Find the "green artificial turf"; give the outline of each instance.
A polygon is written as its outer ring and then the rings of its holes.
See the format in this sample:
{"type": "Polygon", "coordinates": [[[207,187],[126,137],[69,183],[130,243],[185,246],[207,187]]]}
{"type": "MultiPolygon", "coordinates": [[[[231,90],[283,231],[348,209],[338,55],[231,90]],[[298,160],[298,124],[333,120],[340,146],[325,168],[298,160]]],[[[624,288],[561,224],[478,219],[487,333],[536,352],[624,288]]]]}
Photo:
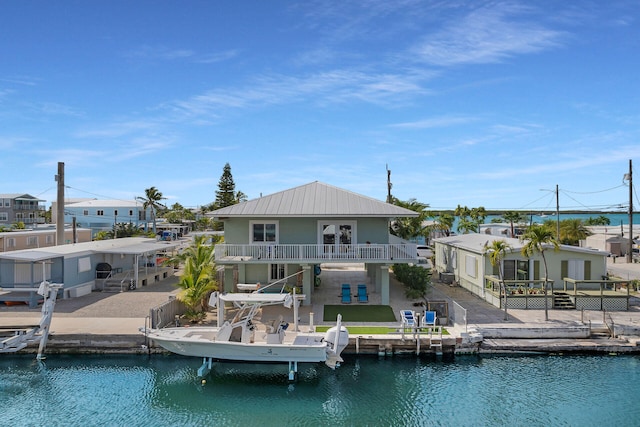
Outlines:
{"type": "MultiPolygon", "coordinates": [[[[398,329],[400,328],[373,326],[375,327],[365,326],[347,326],[350,335],[369,335],[384,334],[382,335],[391,334],[398,334],[402,332],[398,329]]],[[[325,332],[333,326],[316,326],[315,331],[320,333],[325,332]]],[[[428,328],[421,328],[420,333],[425,335],[429,332],[428,328]]],[[[449,335],[449,332],[443,328],[442,335],[449,335]]],[[[412,332],[406,329],[405,334],[411,336],[412,332]]]]}
{"type": "Polygon", "coordinates": [[[337,314],[342,314],[342,320],[348,322],[398,322],[391,307],[386,305],[348,305],[324,305],[324,316],[323,318],[325,322],[334,321],[337,319],[337,314]]]}

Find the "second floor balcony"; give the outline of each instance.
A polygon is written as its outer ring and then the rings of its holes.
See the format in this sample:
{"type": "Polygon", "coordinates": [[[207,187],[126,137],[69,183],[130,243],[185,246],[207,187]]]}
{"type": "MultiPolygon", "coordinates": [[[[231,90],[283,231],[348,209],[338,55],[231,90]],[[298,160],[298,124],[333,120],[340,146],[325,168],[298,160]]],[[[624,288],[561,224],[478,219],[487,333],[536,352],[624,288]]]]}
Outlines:
{"type": "Polygon", "coordinates": [[[245,244],[217,244],[215,248],[215,261],[219,264],[232,264],[240,262],[261,263],[284,263],[299,262],[303,263],[352,262],[363,263],[367,262],[380,263],[404,263],[417,262],[417,244],[363,244],[341,245],[305,244],[277,244],[267,245],[245,244]]]}

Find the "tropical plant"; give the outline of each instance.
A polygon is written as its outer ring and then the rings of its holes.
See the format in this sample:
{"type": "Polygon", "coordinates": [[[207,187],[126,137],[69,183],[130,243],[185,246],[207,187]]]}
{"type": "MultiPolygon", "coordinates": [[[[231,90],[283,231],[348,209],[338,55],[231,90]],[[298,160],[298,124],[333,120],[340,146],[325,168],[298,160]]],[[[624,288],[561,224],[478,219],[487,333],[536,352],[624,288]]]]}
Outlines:
{"type": "Polygon", "coordinates": [[[584,224],[581,219],[567,219],[560,222],[560,242],[563,244],[578,246],[580,240],[584,240],[588,236],[592,234],[587,228],[584,224]]]}
{"type": "Polygon", "coordinates": [[[526,221],[526,217],[523,213],[516,211],[508,211],[503,213],[502,218],[510,224],[511,237],[515,237],[514,224],[517,224],[526,221]]]}
{"type": "Polygon", "coordinates": [[[457,228],[458,232],[462,234],[467,234],[473,232],[477,232],[478,230],[478,224],[474,221],[467,218],[460,218],[457,228]]]}
{"type": "Polygon", "coordinates": [[[397,206],[413,211],[419,214],[417,217],[399,217],[394,219],[391,224],[391,233],[403,239],[407,240],[421,236],[427,238],[430,230],[424,224],[425,220],[429,215],[426,209],[430,205],[419,202],[414,198],[404,201],[392,197],[392,203],[397,206]]]}
{"type": "Polygon", "coordinates": [[[458,216],[459,220],[457,229],[460,233],[466,234],[472,232],[478,232],[479,227],[484,221],[487,215],[484,207],[471,208],[471,209],[466,206],[458,205],[454,211],[454,215],[458,216]]]}
{"type": "Polygon", "coordinates": [[[584,225],[589,226],[599,226],[610,225],[610,219],[607,217],[603,215],[599,215],[598,217],[589,217],[586,221],[585,219],[584,225]]]}
{"type": "Polygon", "coordinates": [[[151,187],[145,190],[145,196],[143,197],[140,196],[135,199],[143,203],[143,209],[145,210],[151,208],[151,213],[153,225],[153,233],[156,234],[156,211],[159,209],[163,209],[166,207],[159,202],[164,199],[164,198],[161,192],[155,187],[151,187]]]}
{"type": "Polygon", "coordinates": [[[532,224],[521,237],[521,240],[525,242],[521,250],[522,256],[530,257],[536,253],[540,253],[543,261],[545,274],[544,281],[545,303],[545,320],[548,320],[548,294],[547,290],[548,284],[548,266],[544,252],[550,245],[555,251],[559,250],[559,245],[558,241],[555,237],[555,232],[548,227],[532,224]]]}
{"type": "Polygon", "coordinates": [[[446,236],[449,236],[451,232],[451,229],[455,220],[454,216],[446,213],[442,213],[435,217],[436,225],[435,224],[436,229],[440,230],[444,232],[446,236]]]}
{"type": "Polygon", "coordinates": [[[484,247],[485,253],[489,255],[489,259],[493,267],[498,267],[500,287],[501,292],[504,296],[504,320],[508,320],[507,305],[507,291],[504,279],[504,274],[502,261],[508,251],[509,251],[513,248],[503,240],[495,240],[490,243],[492,244],[485,243],[484,247]]]}
{"type": "Polygon", "coordinates": [[[428,302],[426,296],[427,291],[430,285],[431,270],[417,265],[401,264],[393,264],[393,270],[395,277],[405,286],[405,294],[408,298],[413,299],[421,298],[424,299],[425,303],[428,302]]]}
{"type": "Polygon", "coordinates": [[[165,264],[174,265],[180,263],[184,263],[184,269],[177,286],[181,289],[177,295],[178,300],[182,301],[187,307],[185,317],[191,321],[198,321],[203,319],[206,315],[205,307],[210,293],[218,288],[215,275],[214,245],[209,245],[205,243],[207,236],[197,236],[194,240],[192,244],[183,251],[165,261],[165,264]]]}

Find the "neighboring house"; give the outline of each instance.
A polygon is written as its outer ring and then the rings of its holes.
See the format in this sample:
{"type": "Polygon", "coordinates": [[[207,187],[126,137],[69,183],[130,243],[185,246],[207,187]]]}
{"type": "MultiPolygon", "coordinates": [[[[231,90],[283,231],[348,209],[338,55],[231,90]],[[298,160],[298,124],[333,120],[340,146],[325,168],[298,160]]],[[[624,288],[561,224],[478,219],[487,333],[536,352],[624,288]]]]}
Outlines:
{"type": "MultiPolygon", "coordinates": [[[[18,230],[7,232],[0,232],[0,252],[3,252],[27,249],[48,247],[56,245],[56,228],[49,227],[45,229],[25,230],[18,230]]],[[[91,230],[87,229],[76,229],[76,243],[87,242],[91,241],[91,230]]],[[[64,244],[73,243],[74,230],[67,228],[64,231],[64,244]]]]}
{"type": "Polygon", "coordinates": [[[587,236],[585,240],[580,242],[582,247],[608,252],[614,256],[623,256],[628,253],[629,243],[629,239],[616,234],[594,234],[587,236]]]}
{"type": "Polygon", "coordinates": [[[526,226],[518,225],[514,224],[513,227],[514,236],[511,231],[511,223],[490,223],[488,224],[481,224],[479,227],[479,234],[485,234],[498,236],[505,237],[516,237],[522,235],[526,229],[526,226]]]}
{"type": "Polygon", "coordinates": [[[151,217],[151,213],[150,208],[144,209],[142,202],[134,201],[112,200],[87,200],[81,202],[66,204],[64,220],[65,224],[71,224],[75,216],[77,226],[91,229],[93,237],[100,231],[111,231],[116,223],[132,224],[138,228],[146,227],[148,221],[151,217]]]}
{"type": "MultiPolygon", "coordinates": [[[[64,206],[75,203],[84,202],[92,200],[97,200],[94,198],[65,198],[64,201],[64,206]]],[[[51,206],[51,223],[53,224],[57,224],[57,201],[52,201],[51,206]]]]}
{"type": "Polygon", "coordinates": [[[45,220],[44,216],[45,210],[44,204],[45,200],[39,199],[28,194],[0,194],[0,226],[10,226],[15,223],[22,222],[27,226],[35,224],[44,224],[45,220]]]}
{"type": "MultiPolygon", "coordinates": [[[[435,239],[435,269],[441,278],[454,280],[460,286],[483,298],[488,300],[486,276],[498,277],[498,270],[491,263],[485,249],[485,245],[490,245],[495,240],[504,240],[511,248],[502,261],[505,280],[539,281],[531,286],[541,287],[541,281],[544,277],[544,264],[540,254],[536,253],[530,258],[522,256],[521,250],[525,242],[512,238],[476,233],[435,239]]],[[[606,260],[609,253],[595,250],[560,244],[560,249],[556,252],[550,244],[548,249],[544,252],[548,267],[549,279],[553,281],[554,290],[562,290],[564,278],[580,281],[601,281],[607,274],[606,260]]],[[[499,299],[489,301],[499,306],[499,299]]],[[[599,288],[599,284],[591,284],[591,287],[599,288]]]]}
{"type": "Polygon", "coordinates": [[[179,243],[171,242],[159,242],[154,239],[144,238],[124,238],[55,246],[44,248],[22,250],[0,253],[0,287],[6,291],[11,288],[26,288],[37,289],[43,278],[53,283],[64,283],[64,297],[82,296],[96,289],[100,290],[108,276],[122,278],[126,283],[126,288],[136,288],[148,285],[173,275],[174,267],[164,267],[158,260],[169,256],[179,243]],[[104,277],[100,276],[103,271],[107,273],[104,277]]]}
{"type": "Polygon", "coordinates": [[[300,286],[306,297],[304,304],[310,304],[320,268],[315,267],[325,263],[364,263],[373,291],[381,294],[382,304],[389,304],[389,268],[395,263],[415,263],[417,259],[416,245],[403,241],[389,234],[389,222],[396,217],[417,217],[417,213],[409,210],[319,182],[308,184],[213,211],[209,215],[224,223],[224,244],[216,245],[215,254],[216,265],[224,267],[224,291],[234,291],[238,283],[245,284],[260,283],[264,285],[278,281],[300,286]]]}

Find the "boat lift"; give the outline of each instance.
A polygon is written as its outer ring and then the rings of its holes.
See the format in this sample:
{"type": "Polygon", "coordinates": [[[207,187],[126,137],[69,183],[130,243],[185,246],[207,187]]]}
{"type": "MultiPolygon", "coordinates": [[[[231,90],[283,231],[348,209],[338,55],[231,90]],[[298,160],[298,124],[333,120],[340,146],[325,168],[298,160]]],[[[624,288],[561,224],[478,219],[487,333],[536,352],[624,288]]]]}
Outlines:
{"type": "MultiPolygon", "coordinates": [[[[10,334],[10,336],[2,338],[0,342],[0,353],[12,353],[17,352],[32,344],[39,343],[39,347],[36,359],[41,361],[45,358],[44,353],[48,339],[49,331],[58,291],[65,285],[61,284],[52,284],[45,280],[39,286],[37,293],[43,296],[44,300],[41,311],[42,315],[39,324],[33,325],[1,326],[0,329],[3,334],[10,334]]],[[[21,288],[11,288],[4,289],[0,288],[3,291],[20,292],[21,288]]]]}

